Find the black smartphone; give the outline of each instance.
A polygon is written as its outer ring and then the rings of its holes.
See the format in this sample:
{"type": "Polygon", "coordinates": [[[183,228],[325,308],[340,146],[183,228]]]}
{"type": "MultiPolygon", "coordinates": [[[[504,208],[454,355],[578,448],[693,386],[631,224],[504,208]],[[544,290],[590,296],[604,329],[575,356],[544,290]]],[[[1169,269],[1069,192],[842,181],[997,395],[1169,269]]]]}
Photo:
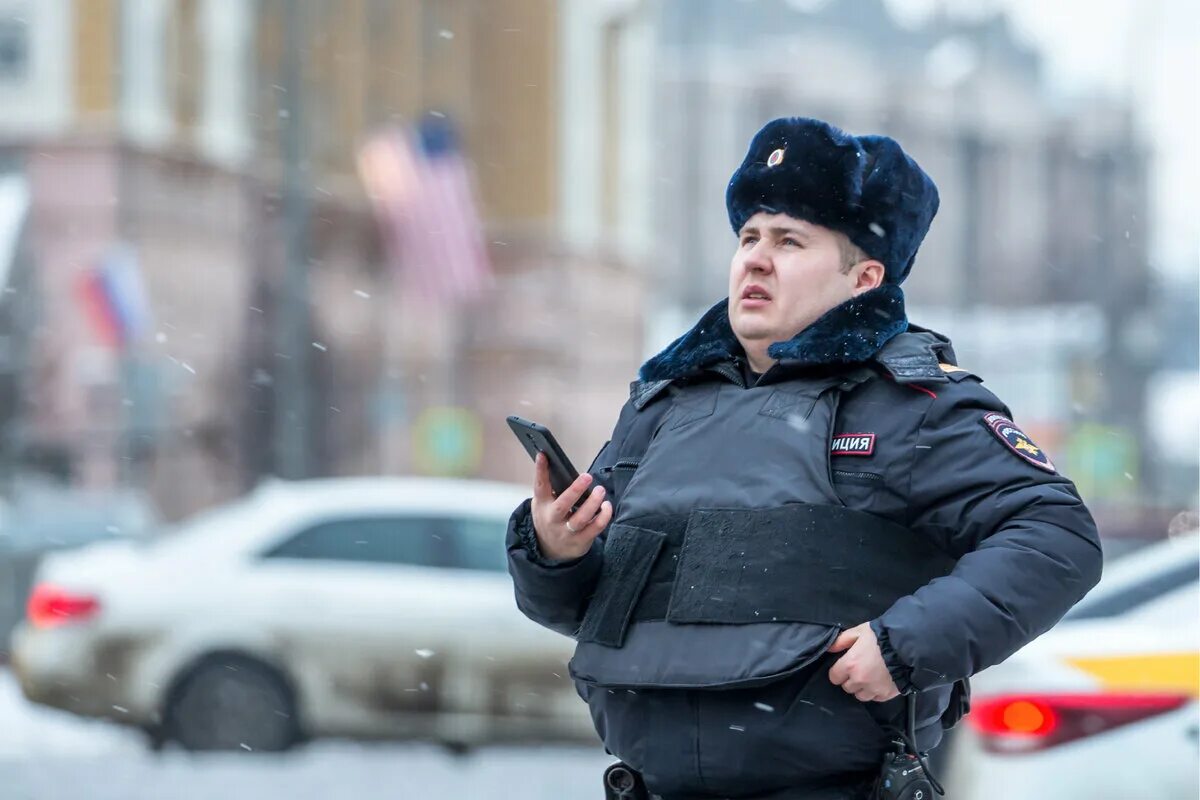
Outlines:
{"type": "Polygon", "coordinates": [[[508,416],[506,421],[532,459],[536,460],[537,452],[545,453],[547,457],[551,487],[556,496],[561,494],[578,478],[578,474],[549,429],[544,426],[517,416],[508,416]]]}

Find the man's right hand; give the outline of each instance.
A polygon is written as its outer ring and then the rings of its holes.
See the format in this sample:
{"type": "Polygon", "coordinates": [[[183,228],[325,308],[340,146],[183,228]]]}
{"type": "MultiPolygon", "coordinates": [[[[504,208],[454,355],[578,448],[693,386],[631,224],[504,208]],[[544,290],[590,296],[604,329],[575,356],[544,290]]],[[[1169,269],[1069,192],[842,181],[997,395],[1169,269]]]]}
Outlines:
{"type": "Polygon", "coordinates": [[[581,474],[558,498],[554,496],[550,485],[548,463],[544,454],[540,453],[536,457],[532,512],[534,528],[542,555],[550,560],[565,560],[577,558],[587,553],[596,537],[607,527],[612,515],[612,503],[604,499],[605,491],[603,486],[596,487],[572,515],[571,508],[577,504],[594,480],[590,474],[581,474]]]}

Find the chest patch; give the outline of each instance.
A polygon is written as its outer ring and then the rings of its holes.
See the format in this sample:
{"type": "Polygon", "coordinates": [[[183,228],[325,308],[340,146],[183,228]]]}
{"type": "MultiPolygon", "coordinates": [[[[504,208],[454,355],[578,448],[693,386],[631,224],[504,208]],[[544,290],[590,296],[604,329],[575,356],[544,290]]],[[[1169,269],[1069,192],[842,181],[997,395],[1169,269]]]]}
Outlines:
{"type": "Polygon", "coordinates": [[[875,443],[875,433],[847,433],[837,435],[833,438],[831,446],[831,455],[840,456],[869,456],[873,455],[875,443]]]}
{"type": "Polygon", "coordinates": [[[1056,473],[1056,468],[1043,450],[1034,444],[1030,438],[1011,420],[999,414],[993,413],[984,414],[982,422],[993,434],[1002,443],[1018,456],[1037,467],[1051,473],[1056,473]]]}

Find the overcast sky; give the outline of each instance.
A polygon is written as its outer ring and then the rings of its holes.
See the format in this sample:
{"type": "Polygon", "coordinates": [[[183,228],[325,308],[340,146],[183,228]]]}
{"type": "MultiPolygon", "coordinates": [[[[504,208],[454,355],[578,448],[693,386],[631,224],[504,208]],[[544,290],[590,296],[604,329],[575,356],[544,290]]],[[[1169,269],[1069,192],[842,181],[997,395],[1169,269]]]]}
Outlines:
{"type": "Polygon", "coordinates": [[[1132,94],[1148,141],[1154,153],[1153,180],[1154,225],[1152,251],[1155,266],[1172,275],[1196,275],[1200,268],[1200,33],[1200,4],[1192,0],[888,0],[902,19],[916,21],[940,6],[958,13],[978,13],[996,9],[1007,9],[1019,34],[1040,49],[1054,90],[1066,93],[1083,93],[1098,90],[1132,94]]]}

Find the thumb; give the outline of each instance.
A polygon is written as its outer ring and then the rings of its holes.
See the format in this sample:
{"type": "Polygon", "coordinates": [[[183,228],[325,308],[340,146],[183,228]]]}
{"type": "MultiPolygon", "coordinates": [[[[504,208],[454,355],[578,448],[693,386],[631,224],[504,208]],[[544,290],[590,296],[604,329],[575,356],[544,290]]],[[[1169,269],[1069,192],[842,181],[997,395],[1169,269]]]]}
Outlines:
{"type": "Polygon", "coordinates": [[[553,495],[549,485],[549,472],[546,457],[543,453],[539,452],[535,458],[534,493],[534,498],[540,503],[553,501],[553,495]]]}
{"type": "Polygon", "coordinates": [[[829,648],[827,652],[839,653],[848,649],[858,640],[860,633],[855,629],[851,629],[845,631],[840,634],[829,648]]]}

